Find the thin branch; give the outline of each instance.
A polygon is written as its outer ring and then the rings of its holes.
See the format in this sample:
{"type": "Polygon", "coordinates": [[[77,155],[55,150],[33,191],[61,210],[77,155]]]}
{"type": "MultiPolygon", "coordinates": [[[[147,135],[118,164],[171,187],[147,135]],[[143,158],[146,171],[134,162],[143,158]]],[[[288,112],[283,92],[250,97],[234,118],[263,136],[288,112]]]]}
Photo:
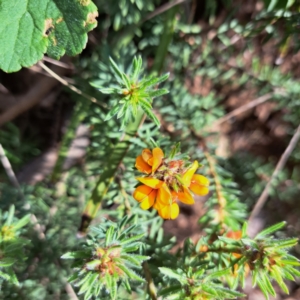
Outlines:
{"type": "Polygon", "coordinates": [[[274,95],[274,93],[269,93],[267,94],[262,96],[240,107],[227,114],[216,121],[211,125],[209,126],[212,127],[217,126],[231,119],[231,118],[236,116],[248,110],[265,102],[271,99],[274,95]]]}
{"type": "Polygon", "coordinates": [[[20,190],[20,185],[17,179],[10,163],[6,155],[5,154],[4,150],[1,144],[0,145],[0,158],[2,165],[5,170],[6,173],[10,181],[13,185],[14,186],[19,190],[20,190]]]}
{"type": "Polygon", "coordinates": [[[75,292],[74,291],[72,286],[68,283],[65,285],[65,289],[70,299],[71,300],[78,300],[78,298],[75,292]]]}
{"type": "Polygon", "coordinates": [[[144,19],[142,19],[141,23],[142,23],[160,14],[161,14],[175,6],[190,0],[175,0],[177,1],[169,2],[161,6],[151,13],[147,15],[144,19]]]}
{"type": "Polygon", "coordinates": [[[60,61],[58,61],[46,56],[44,56],[43,59],[45,61],[58,66],[66,69],[72,69],[70,70],[74,69],[73,66],[70,65],[60,61]]]}
{"type": "MultiPolygon", "coordinates": [[[[48,73],[47,73],[40,69],[37,65],[33,65],[33,66],[29,68],[29,70],[37,73],[48,77],[53,78],[53,76],[48,73]]],[[[65,80],[70,84],[73,84],[74,82],[74,80],[70,78],[63,76],[60,77],[65,80]]]]}
{"type": "MultiPolygon", "coordinates": [[[[12,120],[36,105],[57,85],[57,81],[56,81],[51,78],[44,77],[39,80],[24,96],[16,97],[15,100],[15,104],[1,114],[0,115],[0,126],[1,126],[8,122],[12,121],[12,120]]],[[[60,69],[60,73],[65,73],[65,69],[60,69]]]]}
{"type": "Polygon", "coordinates": [[[214,158],[210,155],[208,151],[204,151],[204,154],[208,162],[208,166],[212,176],[215,183],[216,195],[218,202],[217,215],[218,213],[218,221],[221,223],[225,222],[224,221],[225,214],[224,209],[227,203],[227,202],[224,196],[223,197],[222,187],[221,183],[217,174],[215,166],[215,162],[214,158]]]}
{"type": "Polygon", "coordinates": [[[106,105],[102,104],[104,103],[99,103],[96,98],[92,97],[89,95],[83,92],[71,84],[70,84],[64,79],[57,74],[40,61],[39,60],[38,65],[42,68],[54,78],[70,89],[76,93],[80,95],[88,100],[92,101],[92,102],[97,104],[101,106],[106,108],[106,105]]]}
{"type": "Polygon", "coordinates": [[[300,136],[300,124],[290,141],[288,146],[280,158],[272,175],[261,195],[257,201],[250,215],[249,220],[249,221],[256,217],[267,200],[269,193],[271,187],[274,179],[278,176],[279,172],[283,169],[289,157],[296,146],[299,140],[300,136]]]}

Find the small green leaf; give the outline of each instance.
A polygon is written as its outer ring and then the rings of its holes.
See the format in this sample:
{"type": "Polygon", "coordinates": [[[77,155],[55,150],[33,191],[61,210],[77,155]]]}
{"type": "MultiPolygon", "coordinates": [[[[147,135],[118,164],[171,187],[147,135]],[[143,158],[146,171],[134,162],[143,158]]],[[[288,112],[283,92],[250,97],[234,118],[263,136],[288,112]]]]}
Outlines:
{"type": "Polygon", "coordinates": [[[205,280],[209,280],[208,281],[212,279],[219,278],[231,272],[230,268],[228,268],[218,271],[212,273],[207,275],[205,278],[205,280]]]}
{"type": "Polygon", "coordinates": [[[14,229],[17,230],[23,227],[29,223],[30,219],[30,215],[27,215],[25,216],[21,219],[14,225],[14,229]]]}
{"type": "Polygon", "coordinates": [[[120,244],[123,245],[134,242],[135,241],[139,240],[146,234],[144,233],[140,234],[126,239],[121,240],[120,244]]]}
{"type": "Polygon", "coordinates": [[[109,56],[110,63],[113,70],[115,74],[117,79],[123,79],[123,73],[119,68],[112,58],[110,57],[109,56]]]}
{"type": "Polygon", "coordinates": [[[101,260],[95,260],[91,261],[87,263],[86,264],[85,266],[87,270],[96,270],[99,265],[101,265],[101,260]]]}
{"type": "Polygon", "coordinates": [[[138,78],[138,76],[141,70],[142,66],[142,59],[141,57],[135,58],[137,57],[134,57],[133,64],[133,72],[132,77],[135,82],[138,78]]]}
{"type": "Polygon", "coordinates": [[[110,120],[113,116],[117,114],[120,109],[120,105],[118,104],[116,104],[108,113],[106,116],[104,121],[110,120]]]}
{"type": "Polygon", "coordinates": [[[269,227],[262,231],[258,234],[256,235],[255,239],[260,239],[266,236],[267,235],[273,234],[272,233],[277,231],[282,228],[286,225],[286,222],[281,222],[279,223],[278,223],[270,227],[269,227]]]}
{"type": "Polygon", "coordinates": [[[69,259],[84,258],[88,257],[88,253],[85,252],[87,251],[76,251],[72,252],[68,252],[61,256],[61,259],[69,259]]]}
{"type": "Polygon", "coordinates": [[[146,100],[148,99],[140,98],[139,101],[140,105],[143,106],[147,107],[148,109],[152,109],[152,106],[150,102],[148,101],[146,100]]]}
{"type": "Polygon", "coordinates": [[[155,85],[160,83],[164,81],[169,78],[169,73],[167,73],[159,77],[153,77],[147,78],[141,81],[141,82],[140,86],[143,87],[147,87],[155,85]]]}
{"type": "Polygon", "coordinates": [[[115,229],[114,226],[112,226],[107,230],[106,234],[105,243],[106,246],[109,246],[113,240],[113,237],[115,229]]]}
{"type": "Polygon", "coordinates": [[[170,92],[166,89],[157,89],[159,90],[149,91],[149,97],[153,98],[161,96],[169,93],[170,92]]]}
{"type": "Polygon", "coordinates": [[[270,274],[271,272],[271,275],[276,281],[281,288],[285,293],[289,294],[289,291],[282,278],[280,270],[277,266],[273,266],[273,269],[272,267],[270,274]]]}
{"type": "Polygon", "coordinates": [[[145,280],[142,278],[133,271],[128,268],[124,265],[122,265],[118,264],[118,267],[131,279],[143,282],[145,280]]]}
{"type": "Polygon", "coordinates": [[[169,268],[164,267],[160,267],[159,269],[161,273],[162,273],[170,278],[172,278],[177,279],[179,282],[183,283],[183,281],[186,281],[186,277],[183,275],[179,274],[175,271],[169,268]]]}
{"type": "Polygon", "coordinates": [[[0,259],[0,267],[7,267],[12,266],[15,262],[16,260],[14,258],[6,257],[8,258],[4,258],[0,259]]]}
{"type": "Polygon", "coordinates": [[[122,79],[124,83],[124,84],[129,91],[131,88],[131,84],[130,80],[126,74],[122,73],[122,79]]]}
{"type": "Polygon", "coordinates": [[[153,111],[148,108],[149,107],[143,106],[145,105],[141,103],[141,105],[144,111],[149,118],[150,118],[159,128],[161,124],[160,123],[158,119],[154,113],[153,112],[153,111]]]}
{"type": "Polygon", "coordinates": [[[11,205],[9,209],[7,218],[5,224],[6,225],[11,225],[13,221],[15,209],[14,205],[11,205]]]}
{"type": "Polygon", "coordinates": [[[129,105],[127,101],[126,103],[123,104],[118,113],[117,116],[118,119],[122,117],[126,112],[129,105]]]}
{"type": "Polygon", "coordinates": [[[114,88],[106,88],[100,87],[99,89],[101,93],[106,94],[113,94],[118,92],[118,89],[114,88]]]}

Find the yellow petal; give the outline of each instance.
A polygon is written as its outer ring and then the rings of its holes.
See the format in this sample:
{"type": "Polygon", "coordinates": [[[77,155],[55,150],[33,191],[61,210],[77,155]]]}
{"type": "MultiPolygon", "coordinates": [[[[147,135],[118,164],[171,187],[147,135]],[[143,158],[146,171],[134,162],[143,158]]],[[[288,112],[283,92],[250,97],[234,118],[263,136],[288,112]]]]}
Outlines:
{"type": "Polygon", "coordinates": [[[149,187],[156,189],[160,188],[163,184],[164,182],[159,180],[155,178],[149,177],[137,177],[136,179],[149,187]]]}
{"type": "Polygon", "coordinates": [[[151,166],[152,166],[152,159],[153,155],[150,149],[144,149],[142,152],[142,156],[143,160],[151,166]],[[151,162],[150,160],[151,158],[151,162]]]}
{"type": "Polygon", "coordinates": [[[154,173],[158,168],[161,164],[164,157],[164,155],[163,151],[159,148],[154,148],[152,151],[153,156],[152,173],[154,173]]]}
{"type": "Polygon", "coordinates": [[[141,172],[148,174],[150,174],[152,169],[150,165],[149,165],[143,160],[142,155],[141,155],[136,158],[136,162],[135,167],[141,172]]]}
{"type": "Polygon", "coordinates": [[[166,219],[176,219],[178,217],[179,213],[179,207],[177,203],[173,203],[170,205],[164,206],[162,209],[158,210],[159,215],[163,218],[166,219]]]}
{"type": "Polygon", "coordinates": [[[157,190],[152,190],[152,192],[146,197],[145,198],[141,203],[140,206],[142,209],[146,210],[152,207],[155,201],[156,196],[157,194],[157,190]]]}
{"type": "Polygon", "coordinates": [[[159,188],[157,196],[157,202],[164,205],[169,204],[172,202],[172,196],[170,191],[167,185],[165,183],[159,188]]]}
{"type": "Polygon", "coordinates": [[[203,185],[208,187],[209,186],[209,182],[208,178],[205,177],[205,176],[198,174],[194,174],[196,175],[193,175],[192,179],[192,183],[197,183],[195,184],[203,185]]]}
{"type": "Polygon", "coordinates": [[[194,199],[191,194],[187,188],[183,187],[183,191],[182,192],[178,192],[177,195],[178,199],[183,203],[189,205],[191,205],[195,203],[194,199]]]}
{"type": "Polygon", "coordinates": [[[182,176],[182,181],[185,186],[188,187],[190,186],[192,178],[194,174],[198,168],[199,164],[198,165],[198,161],[194,161],[194,162],[190,168],[188,169],[187,170],[182,176]]]}
{"type": "Polygon", "coordinates": [[[189,187],[190,190],[194,193],[200,196],[203,196],[208,194],[209,192],[208,185],[209,187],[209,180],[204,176],[197,174],[195,174],[192,178],[191,184],[189,187]]]}
{"type": "Polygon", "coordinates": [[[138,186],[133,193],[133,196],[136,201],[141,202],[150,195],[153,190],[151,187],[144,185],[140,185],[142,186],[138,186]]]}

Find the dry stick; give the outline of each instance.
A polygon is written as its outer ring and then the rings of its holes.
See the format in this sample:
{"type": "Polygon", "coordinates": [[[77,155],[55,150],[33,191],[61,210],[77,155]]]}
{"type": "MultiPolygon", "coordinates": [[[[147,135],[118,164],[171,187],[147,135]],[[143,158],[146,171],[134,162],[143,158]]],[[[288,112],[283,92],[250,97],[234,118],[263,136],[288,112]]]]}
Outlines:
{"type": "Polygon", "coordinates": [[[63,62],[56,60],[46,56],[44,56],[43,59],[45,61],[53,64],[63,68],[70,69],[72,70],[73,68],[73,66],[63,62]]]}
{"type": "MultiPolygon", "coordinates": [[[[30,66],[29,70],[39,74],[41,74],[48,77],[53,78],[53,76],[47,73],[42,70],[36,65],[35,65],[31,67],[30,66]]],[[[63,76],[60,77],[62,78],[68,82],[70,84],[74,83],[74,80],[70,78],[63,76]]]]}
{"type": "Polygon", "coordinates": [[[20,186],[18,181],[13,170],[9,161],[5,154],[4,150],[1,144],[0,145],[0,159],[4,169],[5,169],[5,173],[6,172],[9,179],[13,185],[14,186],[19,190],[20,190],[20,186]]]}
{"type": "Polygon", "coordinates": [[[46,77],[42,79],[31,89],[22,97],[18,97],[20,101],[16,101],[16,104],[11,107],[6,111],[1,114],[0,115],[0,126],[1,126],[8,122],[12,121],[12,120],[28,110],[38,104],[45,95],[53,88],[57,85],[57,82],[54,80],[46,77]]]}
{"type": "Polygon", "coordinates": [[[267,200],[267,199],[269,195],[269,191],[272,185],[273,180],[274,180],[285,165],[289,157],[296,146],[297,142],[299,141],[300,135],[300,124],[290,141],[288,146],[280,158],[272,175],[261,195],[255,205],[250,215],[249,220],[249,221],[256,217],[267,200]]]}
{"type": "MultiPolygon", "coordinates": [[[[17,187],[20,194],[23,197],[22,191],[21,190],[20,185],[17,179],[10,163],[7,157],[1,144],[0,145],[0,154],[1,162],[12,184],[16,187],[17,187]]],[[[33,214],[31,214],[30,219],[33,224],[35,224],[34,229],[38,232],[40,240],[41,239],[45,239],[45,235],[44,234],[41,226],[38,222],[36,216],[33,214]]],[[[30,209],[30,204],[28,208],[30,209]]]]}
{"type": "Polygon", "coordinates": [[[219,125],[224,122],[229,120],[233,117],[250,109],[271,99],[274,94],[275,93],[268,93],[236,109],[224,116],[219,119],[211,125],[209,126],[211,127],[219,125]]]}
{"type": "Polygon", "coordinates": [[[141,23],[142,23],[160,14],[161,14],[166,11],[175,6],[190,0],[177,0],[173,2],[169,2],[165,4],[158,8],[143,19],[142,19],[141,23]]]}
{"type": "Polygon", "coordinates": [[[76,93],[80,95],[88,100],[92,101],[92,102],[97,104],[103,107],[105,107],[107,106],[103,104],[98,102],[96,98],[92,97],[89,95],[83,92],[74,86],[69,83],[64,79],[57,74],[40,61],[39,63],[38,61],[38,65],[42,68],[54,78],[70,89],[76,93]]]}
{"type": "Polygon", "coordinates": [[[78,298],[75,292],[74,291],[72,286],[68,283],[67,283],[65,287],[65,289],[70,299],[71,300],[78,300],[78,298]]]}

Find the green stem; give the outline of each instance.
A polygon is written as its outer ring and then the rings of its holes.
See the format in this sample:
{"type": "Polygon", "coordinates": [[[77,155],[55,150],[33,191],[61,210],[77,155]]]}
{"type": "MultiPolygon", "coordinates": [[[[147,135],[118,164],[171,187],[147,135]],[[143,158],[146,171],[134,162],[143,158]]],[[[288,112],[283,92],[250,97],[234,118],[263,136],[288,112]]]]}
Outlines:
{"type": "Polygon", "coordinates": [[[142,266],[143,268],[146,279],[147,280],[148,292],[152,300],[157,300],[157,290],[150,272],[149,267],[147,262],[143,262],[142,266]]]}
{"type": "MultiPolygon", "coordinates": [[[[116,146],[104,166],[103,171],[93,191],[91,196],[88,200],[82,215],[81,224],[79,228],[79,232],[85,233],[91,221],[95,218],[98,211],[100,209],[103,197],[105,196],[114,177],[118,167],[122,161],[130,145],[130,141],[131,137],[135,136],[139,127],[142,123],[145,116],[142,111],[139,111],[134,122],[127,125],[123,138],[116,146]]],[[[169,44],[174,30],[174,23],[176,8],[172,8],[167,14],[163,33],[161,37],[160,45],[158,48],[156,53],[155,64],[152,71],[158,73],[162,71],[167,53],[169,44]]]]}
{"type": "Polygon", "coordinates": [[[163,69],[164,63],[165,63],[165,59],[161,59],[167,57],[168,47],[171,42],[173,34],[176,21],[176,20],[175,16],[177,11],[177,7],[174,7],[167,12],[164,27],[164,32],[162,36],[161,37],[154,61],[153,70],[158,72],[163,69]]]}

